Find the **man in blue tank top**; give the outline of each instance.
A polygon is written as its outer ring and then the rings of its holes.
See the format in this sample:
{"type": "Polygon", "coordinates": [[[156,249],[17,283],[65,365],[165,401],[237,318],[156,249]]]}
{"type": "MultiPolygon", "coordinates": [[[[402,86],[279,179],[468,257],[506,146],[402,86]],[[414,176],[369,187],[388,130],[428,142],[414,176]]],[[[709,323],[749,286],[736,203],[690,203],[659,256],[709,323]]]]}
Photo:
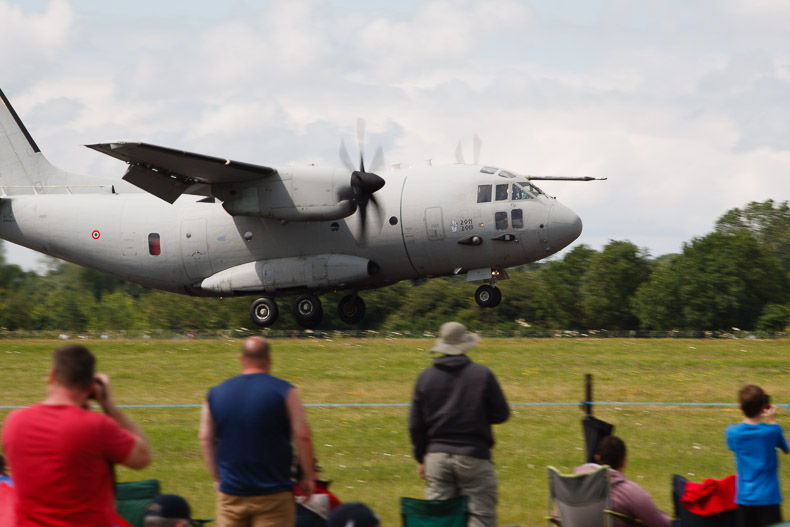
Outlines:
{"type": "Polygon", "coordinates": [[[268,341],[260,337],[251,337],[245,340],[240,358],[242,370],[240,374],[210,389],[201,412],[200,439],[204,460],[213,479],[218,495],[216,518],[218,527],[252,526],[256,527],[294,525],[295,509],[291,480],[292,440],[296,445],[303,476],[299,483],[306,497],[312,495],[315,481],[312,440],[304,409],[296,389],[286,381],[270,375],[271,359],[268,341]]]}

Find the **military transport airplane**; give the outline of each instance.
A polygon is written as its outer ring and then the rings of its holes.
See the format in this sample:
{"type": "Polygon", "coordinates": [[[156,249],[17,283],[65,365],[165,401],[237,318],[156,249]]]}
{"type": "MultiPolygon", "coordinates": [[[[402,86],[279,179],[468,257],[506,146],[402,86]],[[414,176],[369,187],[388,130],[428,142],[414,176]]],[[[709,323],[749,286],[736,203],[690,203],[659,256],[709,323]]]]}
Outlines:
{"type": "Polygon", "coordinates": [[[271,326],[279,316],[275,296],[297,295],[292,312],[302,327],[316,328],[323,315],[319,294],[348,289],[337,308],[342,321],[354,324],[364,317],[365,305],[358,291],[386,286],[404,280],[464,273],[469,281],[483,281],[474,296],[481,307],[496,307],[502,298],[496,282],[507,278],[506,268],[543,259],[572,243],[582,232],[580,217],[532,184],[531,179],[589,180],[594,178],[536,178],[489,166],[465,163],[457,150],[458,165],[425,166],[379,173],[384,159],[378,152],[368,172],[363,161],[363,128],[359,127],[360,163],[354,167],[342,142],[340,152],[345,168],[261,166],[135,142],[121,142],[87,145],[128,164],[122,180],[111,181],[64,172],[48,162],[1,90],[0,95],[0,237],[13,243],[147,287],[196,296],[257,295],[250,309],[253,322],[262,327],[271,326]]]}

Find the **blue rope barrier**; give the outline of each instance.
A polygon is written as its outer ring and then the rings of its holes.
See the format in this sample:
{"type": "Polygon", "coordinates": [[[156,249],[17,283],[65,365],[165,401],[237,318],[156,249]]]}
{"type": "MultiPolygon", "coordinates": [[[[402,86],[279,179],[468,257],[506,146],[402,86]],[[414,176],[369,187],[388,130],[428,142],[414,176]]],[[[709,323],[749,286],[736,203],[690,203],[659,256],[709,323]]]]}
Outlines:
{"type": "MultiPolygon", "coordinates": [[[[514,407],[556,407],[561,406],[570,407],[590,405],[595,406],[670,406],[693,407],[737,407],[737,403],[699,402],[626,402],[561,402],[553,403],[547,402],[525,403],[509,403],[514,407]]],[[[408,407],[410,403],[311,403],[303,406],[313,408],[361,408],[384,407],[408,407]]],[[[177,408],[201,408],[201,404],[128,404],[124,405],[116,405],[120,408],[145,408],[154,409],[177,408]]],[[[0,410],[25,408],[27,406],[8,405],[0,406],[0,410]]],[[[778,404],[777,407],[790,410],[790,404],[778,404]]]]}

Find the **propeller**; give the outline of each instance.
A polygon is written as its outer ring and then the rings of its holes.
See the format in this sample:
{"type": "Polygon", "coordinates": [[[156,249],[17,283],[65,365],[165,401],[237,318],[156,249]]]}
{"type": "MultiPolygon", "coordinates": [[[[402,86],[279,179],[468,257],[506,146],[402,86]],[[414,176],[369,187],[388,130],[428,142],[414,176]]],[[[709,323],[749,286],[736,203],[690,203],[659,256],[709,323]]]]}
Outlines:
{"type": "MultiPolygon", "coordinates": [[[[476,133],[473,138],[473,142],[474,166],[479,164],[480,155],[482,147],[482,140],[476,133]]],[[[458,164],[465,164],[463,153],[462,145],[462,141],[459,141],[456,148],[455,154],[456,160],[458,164]]]]}
{"type": "Polygon", "coordinates": [[[341,138],[340,153],[340,158],[347,169],[351,171],[349,186],[340,189],[338,195],[340,200],[349,200],[360,215],[360,238],[364,239],[367,221],[367,206],[372,203],[375,207],[379,218],[379,225],[383,221],[381,208],[373,194],[385,186],[385,180],[374,172],[384,168],[384,161],[383,150],[380,145],[377,149],[371,164],[371,171],[365,171],[364,149],[365,145],[365,122],[362,118],[357,120],[357,133],[359,153],[359,170],[355,169],[347,150],[344,142],[341,138]]]}

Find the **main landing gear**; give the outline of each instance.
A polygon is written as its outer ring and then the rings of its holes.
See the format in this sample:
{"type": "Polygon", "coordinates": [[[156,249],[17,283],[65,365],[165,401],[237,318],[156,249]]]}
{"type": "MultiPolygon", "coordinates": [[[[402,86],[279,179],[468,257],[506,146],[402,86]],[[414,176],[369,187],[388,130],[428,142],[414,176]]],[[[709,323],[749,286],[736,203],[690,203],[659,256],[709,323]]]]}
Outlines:
{"type": "MultiPolygon", "coordinates": [[[[293,314],[298,324],[307,329],[315,329],[321,322],[323,315],[323,308],[320,300],[316,295],[309,293],[299,295],[293,305],[293,314]]],[[[269,297],[258,298],[253,302],[250,311],[252,322],[261,327],[268,327],[274,324],[278,317],[279,312],[278,307],[274,299],[269,297]]],[[[362,298],[355,294],[351,294],[343,297],[338,304],[338,316],[344,322],[350,324],[359,323],[364,317],[366,310],[365,304],[362,298]]]]}
{"type": "Polygon", "coordinates": [[[497,306],[501,302],[502,296],[501,290],[494,286],[487,284],[483,284],[475,291],[475,300],[479,306],[491,308],[497,306]]]}
{"type": "Polygon", "coordinates": [[[307,329],[314,329],[319,325],[323,316],[323,309],[319,298],[312,294],[304,294],[297,297],[293,307],[293,313],[298,324],[307,329]]]}

